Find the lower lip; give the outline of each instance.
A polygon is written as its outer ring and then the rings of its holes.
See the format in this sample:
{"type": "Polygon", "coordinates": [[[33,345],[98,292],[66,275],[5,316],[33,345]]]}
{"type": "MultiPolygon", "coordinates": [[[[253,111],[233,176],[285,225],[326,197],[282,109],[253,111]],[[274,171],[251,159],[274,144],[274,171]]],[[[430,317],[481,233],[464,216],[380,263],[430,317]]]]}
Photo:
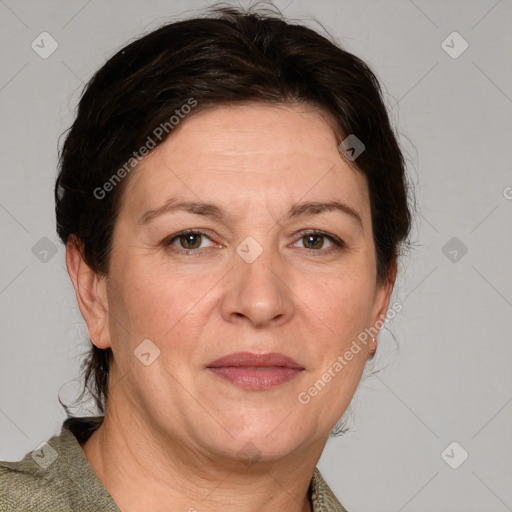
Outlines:
{"type": "Polygon", "coordinates": [[[229,381],[240,388],[251,390],[266,390],[290,381],[299,375],[303,369],[298,369],[286,367],[263,367],[259,368],[251,367],[217,367],[208,369],[217,375],[229,381]]]}

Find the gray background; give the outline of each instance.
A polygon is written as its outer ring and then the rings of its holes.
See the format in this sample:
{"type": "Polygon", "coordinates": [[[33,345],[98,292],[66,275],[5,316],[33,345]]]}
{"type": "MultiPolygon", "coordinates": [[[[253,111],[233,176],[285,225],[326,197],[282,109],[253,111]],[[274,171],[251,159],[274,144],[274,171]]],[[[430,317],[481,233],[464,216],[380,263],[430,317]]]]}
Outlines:
{"type": "MultiPolygon", "coordinates": [[[[413,236],[417,246],[403,261],[394,296],[404,307],[379,337],[378,374],[365,376],[346,416],[352,432],[328,443],[318,467],[349,512],[397,511],[477,511],[500,512],[512,509],[512,380],[511,376],[512,278],[510,263],[512,223],[511,123],[512,103],[511,33],[512,7],[510,0],[450,1],[403,0],[385,1],[276,1],[286,16],[306,20],[313,14],[348,49],[368,62],[385,85],[386,98],[409,162],[411,180],[415,185],[418,211],[413,236]],[[470,46],[459,57],[451,58],[441,43],[456,30],[470,46]],[[456,469],[449,466],[459,464],[465,449],[470,457],[456,469]],[[454,440],[459,444],[445,451],[454,440]]],[[[0,459],[16,460],[59,431],[65,415],[56,398],[71,399],[77,388],[80,357],[89,339],[65,268],[64,251],[55,234],[53,192],[59,135],[70,125],[81,87],[110,55],[135,36],[158,27],[166,19],[208,5],[203,1],[51,1],[39,2],[0,0],[0,36],[1,42],[0,109],[2,119],[0,193],[0,346],[0,459]],[[41,58],[30,46],[46,30],[60,45],[48,59],[41,58]]],[[[454,54],[463,49],[459,36],[450,36],[443,45],[454,54]]]]}

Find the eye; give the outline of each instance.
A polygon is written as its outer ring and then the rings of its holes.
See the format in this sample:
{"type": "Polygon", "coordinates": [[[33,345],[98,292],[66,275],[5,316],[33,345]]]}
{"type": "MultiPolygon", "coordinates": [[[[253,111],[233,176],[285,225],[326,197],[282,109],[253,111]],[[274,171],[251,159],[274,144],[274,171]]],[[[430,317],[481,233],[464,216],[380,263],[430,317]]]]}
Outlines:
{"type": "Polygon", "coordinates": [[[180,252],[186,253],[195,252],[206,247],[202,244],[206,239],[212,243],[208,246],[213,246],[214,244],[206,233],[200,230],[187,230],[174,235],[163,243],[166,246],[173,246],[177,248],[179,253],[180,252]]]}
{"type": "MultiPolygon", "coordinates": [[[[181,254],[200,254],[202,249],[209,247],[216,246],[206,232],[196,229],[195,230],[189,229],[176,234],[165,240],[162,244],[166,247],[172,247],[172,250],[181,254]],[[208,241],[209,245],[202,245],[208,241]]],[[[318,230],[303,231],[299,233],[300,238],[294,245],[301,242],[304,249],[311,253],[317,253],[324,254],[339,250],[345,245],[342,240],[334,236],[318,230]]]]}
{"type": "Polygon", "coordinates": [[[316,252],[329,253],[335,250],[341,249],[344,245],[344,242],[338,238],[334,236],[318,230],[313,230],[299,233],[302,237],[298,240],[302,243],[304,248],[309,251],[316,252]],[[323,250],[327,241],[328,243],[327,250],[323,250]]]}

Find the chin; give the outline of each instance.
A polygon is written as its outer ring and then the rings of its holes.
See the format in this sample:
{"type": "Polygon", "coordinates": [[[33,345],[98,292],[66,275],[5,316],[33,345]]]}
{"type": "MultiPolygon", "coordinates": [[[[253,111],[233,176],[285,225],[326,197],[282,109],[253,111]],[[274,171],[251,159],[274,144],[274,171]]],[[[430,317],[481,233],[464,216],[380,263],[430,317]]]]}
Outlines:
{"type": "Polygon", "coordinates": [[[272,461],[282,459],[292,453],[309,440],[312,435],[302,421],[297,421],[293,414],[280,409],[279,414],[270,414],[266,412],[263,416],[256,413],[252,414],[246,412],[241,422],[239,418],[224,422],[223,426],[229,434],[223,432],[220,436],[216,448],[226,457],[230,459],[272,461]]]}

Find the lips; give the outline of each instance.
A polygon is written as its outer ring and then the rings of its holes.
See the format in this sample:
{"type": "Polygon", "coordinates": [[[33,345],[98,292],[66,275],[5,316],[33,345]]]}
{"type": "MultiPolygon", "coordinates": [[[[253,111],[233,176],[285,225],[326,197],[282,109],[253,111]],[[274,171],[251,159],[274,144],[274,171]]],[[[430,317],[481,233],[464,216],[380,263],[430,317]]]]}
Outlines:
{"type": "Polygon", "coordinates": [[[266,390],[290,381],[298,376],[304,369],[301,365],[289,357],[279,353],[254,354],[247,352],[240,352],[231,354],[216,360],[207,365],[207,369],[217,376],[222,378],[241,388],[254,391],[259,390],[266,390]]]}
{"type": "Polygon", "coordinates": [[[279,353],[254,354],[247,352],[240,352],[231,354],[216,360],[208,365],[209,368],[230,367],[278,367],[298,369],[305,369],[291,358],[279,353]]]}

